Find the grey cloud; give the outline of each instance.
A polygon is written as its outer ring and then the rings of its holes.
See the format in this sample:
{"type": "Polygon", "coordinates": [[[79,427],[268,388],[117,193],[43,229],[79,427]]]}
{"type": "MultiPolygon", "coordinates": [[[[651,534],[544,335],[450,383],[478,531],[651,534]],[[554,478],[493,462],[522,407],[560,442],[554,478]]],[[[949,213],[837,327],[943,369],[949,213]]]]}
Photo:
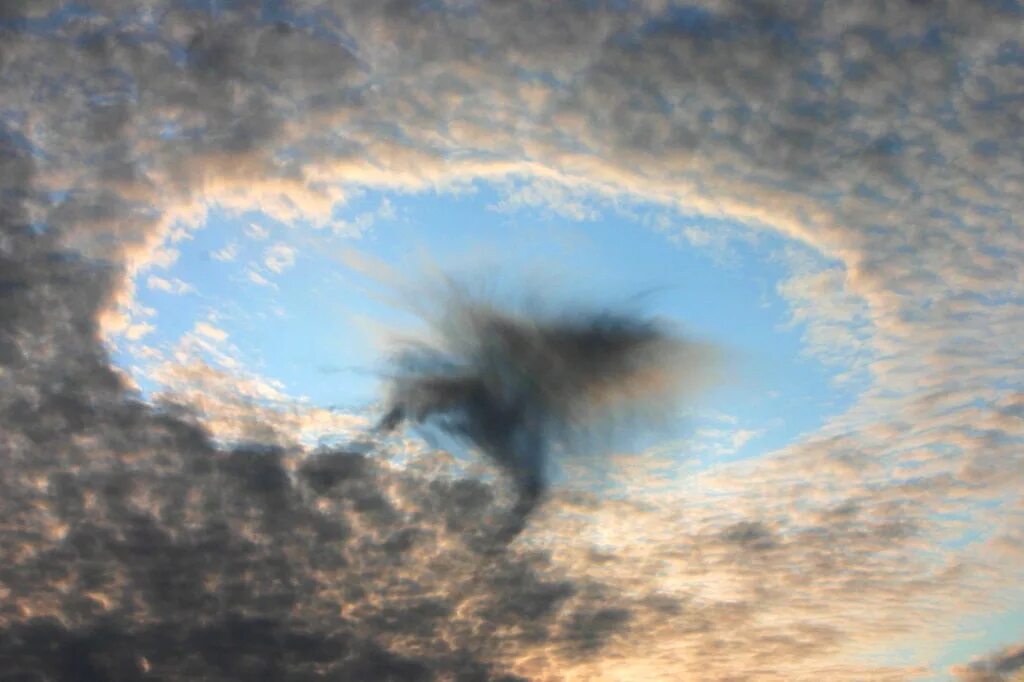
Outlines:
{"type": "Polygon", "coordinates": [[[575,435],[598,420],[613,424],[620,413],[640,413],[646,407],[666,411],[681,383],[701,383],[712,355],[698,344],[686,342],[655,322],[618,314],[568,312],[557,315],[503,311],[486,302],[473,300],[456,289],[441,306],[445,311],[436,323],[441,347],[416,346],[399,352],[394,360],[394,379],[388,409],[380,424],[384,430],[391,430],[403,421],[438,422],[440,427],[477,447],[514,478],[519,497],[508,534],[518,533],[544,491],[554,449],[572,447],[575,435]]]}
{"type": "Polygon", "coordinates": [[[1015,675],[1024,669],[1024,646],[1017,645],[1003,648],[968,664],[954,667],[953,672],[960,681],[967,682],[1008,682],[1015,679],[1015,675]]]}
{"type": "MultiPolygon", "coordinates": [[[[434,511],[448,504],[450,490],[464,490],[455,506],[487,509],[493,496],[480,483],[425,481],[383,468],[371,458],[349,452],[322,452],[300,463],[298,478],[288,474],[288,452],[266,446],[224,451],[214,448],[201,429],[182,418],[143,407],[110,405],[47,441],[46,447],[65,453],[59,462],[21,462],[4,488],[5,511],[20,531],[4,534],[6,562],[0,574],[6,592],[0,654],[6,672],[21,672],[29,679],[131,679],[154,675],[169,678],[249,679],[261,675],[276,679],[306,679],[313,674],[344,679],[435,679],[447,673],[462,679],[504,679],[495,667],[484,629],[498,624],[517,630],[522,641],[558,641],[561,605],[577,592],[572,580],[548,578],[545,556],[488,550],[485,561],[464,539],[492,535],[493,529],[473,528],[472,516],[461,514],[455,527],[434,511]],[[92,435],[89,450],[74,452],[72,442],[92,435]],[[398,499],[384,491],[405,489],[398,499]]],[[[38,406],[37,416],[69,409],[57,400],[38,406]]],[[[32,455],[20,449],[7,456],[32,455]]]]}
{"type": "MultiPolygon", "coordinates": [[[[264,182],[297,203],[302,190],[330,198],[330,184],[362,179],[359,168],[423,178],[460,172],[460,160],[530,161],[572,174],[579,158],[605,165],[628,186],[764,206],[770,215],[797,215],[808,242],[841,262],[845,285],[869,299],[879,355],[894,369],[867,397],[922,389],[975,405],[969,424],[991,421],[988,439],[957,430],[963,453],[903,485],[862,485],[854,514],[821,515],[812,529],[748,513],[696,536],[689,556],[695,580],[749,566],[748,582],[783,576],[733,602],[713,601],[682,608],[671,626],[703,643],[699,672],[727,680],[743,650],[721,633],[736,626],[750,652],[775,651],[779,667],[858,636],[853,627],[759,631],[751,614],[819,588],[817,606],[872,594],[879,604],[952,593],[957,576],[881,554],[930,535],[928,513],[979,491],[1016,490],[1020,432],[1006,397],[1019,382],[1020,208],[1020,7],[1018,3],[835,2],[775,5],[722,1],[679,9],[646,2],[625,13],[615,3],[283,3],[267,16],[263,3],[218,3],[216,12],[177,2],[125,3],[94,1],[62,13],[54,2],[7,2],[0,9],[0,446],[3,510],[3,668],[46,679],[78,674],[129,679],[147,666],[168,677],[304,676],[311,660],[340,676],[499,675],[498,650],[511,641],[553,641],[589,655],[628,630],[656,629],[645,601],[588,596],[585,580],[557,574],[544,556],[486,542],[503,521],[502,490],[472,481],[432,480],[385,470],[369,450],[311,456],[258,444],[234,451],[219,449],[190,416],[141,404],[122,385],[99,341],[97,314],[122,292],[125,259],[159,234],[167,210],[264,182]],[[423,597],[458,580],[472,584],[465,600],[423,597]],[[793,565],[818,567],[808,580],[786,583],[793,565]],[[960,465],[979,456],[968,479],[956,480],[960,465]],[[237,647],[243,655],[226,661],[222,647],[237,647]],[[240,633],[267,646],[250,651],[240,633]]],[[[841,453],[846,478],[886,471],[907,450],[940,442],[949,419],[967,423],[960,408],[913,405],[882,424],[900,437],[873,440],[851,417],[841,453]]],[[[818,473],[830,444],[822,439],[808,456],[788,463],[818,473]]],[[[906,679],[900,669],[884,676],[852,671],[847,678],[906,679]]]]}
{"type": "Polygon", "coordinates": [[[612,634],[621,632],[631,617],[630,610],[622,608],[601,608],[595,611],[574,613],[567,625],[567,637],[584,651],[590,651],[600,648],[606,638],[612,634]]]}
{"type": "Polygon", "coordinates": [[[300,474],[315,492],[322,495],[339,484],[359,477],[367,465],[366,456],[358,452],[333,452],[331,453],[321,453],[311,457],[305,461],[300,469],[300,474]]]}
{"type": "Polygon", "coordinates": [[[342,679],[516,679],[501,673],[496,635],[486,633],[487,624],[500,622],[521,633],[501,636],[503,641],[558,641],[561,604],[576,597],[575,581],[555,575],[545,555],[487,549],[486,560],[465,540],[494,534],[486,525],[495,512],[479,514],[476,528],[460,509],[488,510],[497,498],[483,483],[431,481],[384,467],[360,445],[344,453],[320,452],[304,459],[298,451],[258,443],[229,450],[218,448],[187,411],[145,405],[123,387],[100,341],[96,314],[117,284],[116,269],[62,249],[56,231],[36,229],[28,220],[36,186],[29,152],[8,135],[0,167],[4,196],[0,341],[4,366],[0,418],[3,424],[3,512],[0,629],[0,662],[5,674],[27,679],[142,679],[154,675],[169,679],[304,679],[322,675],[342,679]],[[458,524],[445,523],[447,505],[458,524]]]}
{"type": "Polygon", "coordinates": [[[722,533],[722,538],[725,542],[732,543],[753,551],[760,551],[770,549],[776,545],[773,532],[761,522],[754,522],[744,521],[729,526],[722,533]]]}
{"type": "Polygon", "coordinates": [[[400,656],[344,632],[325,632],[298,627],[286,621],[237,615],[207,624],[170,627],[163,625],[134,627],[128,631],[114,619],[85,629],[71,630],[56,619],[32,619],[0,632],[0,661],[10,679],[43,679],[70,682],[101,680],[144,680],[156,676],[172,679],[240,680],[247,679],[301,680],[323,678],[400,682],[437,679],[437,672],[455,669],[460,680],[501,680],[512,682],[521,678],[494,674],[485,665],[455,658],[451,660],[425,661],[400,656]]]}

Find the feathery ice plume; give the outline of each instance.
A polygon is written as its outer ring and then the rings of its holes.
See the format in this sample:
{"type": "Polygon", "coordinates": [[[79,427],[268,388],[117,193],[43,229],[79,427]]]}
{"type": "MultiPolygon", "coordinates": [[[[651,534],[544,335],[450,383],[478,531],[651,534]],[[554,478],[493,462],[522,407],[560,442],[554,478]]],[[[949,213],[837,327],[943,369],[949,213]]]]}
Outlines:
{"type": "Polygon", "coordinates": [[[612,312],[571,312],[555,316],[510,312],[464,296],[452,296],[436,323],[437,344],[408,344],[393,357],[395,367],[387,412],[380,422],[380,430],[391,431],[404,421],[430,423],[478,448],[514,480],[518,496],[508,534],[516,535],[546,490],[546,470],[552,451],[572,445],[573,437],[591,427],[619,422],[619,417],[653,415],[670,407],[685,388],[695,386],[712,358],[707,345],[684,340],[660,322],[612,312]]]}

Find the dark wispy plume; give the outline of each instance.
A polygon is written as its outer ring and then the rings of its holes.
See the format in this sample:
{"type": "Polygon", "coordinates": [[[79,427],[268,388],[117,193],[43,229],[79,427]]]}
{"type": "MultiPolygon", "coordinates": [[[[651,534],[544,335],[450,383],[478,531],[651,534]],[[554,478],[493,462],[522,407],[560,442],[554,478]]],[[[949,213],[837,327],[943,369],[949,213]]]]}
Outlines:
{"type": "Polygon", "coordinates": [[[952,672],[960,682],[1012,682],[1020,679],[1021,672],[1024,668],[1024,644],[1017,644],[992,652],[965,665],[953,667],[952,672]]]}
{"type": "Polygon", "coordinates": [[[388,432],[404,421],[432,423],[475,446],[513,479],[519,497],[504,535],[517,534],[545,491],[552,453],[570,451],[589,430],[654,423],[656,415],[667,413],[685,391],[703,383],[715,356],[707,345],[686,340],[664,322],[623,312],[562,309],[556,313],[524,308],[513,311],[467,294],[460,286],[447,287],[439,314],[431,317],[434,341],[407,344],[393,355],[394,368],[388,407],[379,427],[388,432]]]}

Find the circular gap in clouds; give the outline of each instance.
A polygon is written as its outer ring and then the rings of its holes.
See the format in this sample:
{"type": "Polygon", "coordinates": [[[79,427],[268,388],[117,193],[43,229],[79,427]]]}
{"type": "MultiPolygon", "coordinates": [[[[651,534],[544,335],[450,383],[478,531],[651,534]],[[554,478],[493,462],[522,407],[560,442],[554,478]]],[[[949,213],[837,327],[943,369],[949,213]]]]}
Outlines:
{"type": "Polygon", "coordinates": [[[570,212],[557,205],[514,203],[508,185],[476,183],[469,192],[402,194],[364,190],[336,209],[330,225],[282,224],[257,211],[231,214],[213,208],[204,227],[173,246],[180,254],[169,267],[153,268],[138,274],[136,300],[154,329],[136,340],[117,338],[112,352],[116,364],[128,371],[148,398],[167,388],[168,367],[194,357],[247,379],[235,384],[257,403],[300,398],[308,406],[366,415],[380,396],[381,338],[413,321],[380,286],[382,280],[430,271],[453,273],[486,283],[500,296],[551,290],[558,299],[589,307],[624,307],[672,321],[690,335],[728,349],[726,378],[681,419],[677,440],[662,449],[707,464],[769,452],[812,430],[849,405],[861,387],[856,381],[837,388],[834,379],[850,368],[823,365],[806,351],[803,325],[791,323],[791,305],[779,292],[779,284],[790,279],[792,259],[779,256],[801,248],[771,233],[751,231],[732,223],[684,217],[652,204],[616,205],[578,197],[570,212]]]}

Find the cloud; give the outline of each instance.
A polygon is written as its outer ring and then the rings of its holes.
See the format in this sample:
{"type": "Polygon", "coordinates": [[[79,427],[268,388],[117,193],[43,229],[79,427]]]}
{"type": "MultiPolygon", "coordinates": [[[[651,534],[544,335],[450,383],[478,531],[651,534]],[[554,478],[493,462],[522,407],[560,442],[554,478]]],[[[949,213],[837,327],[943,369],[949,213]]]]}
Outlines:
{"type": "Polygon", "coordinates": [[[245,233],[249,238],[260,241],[267,239],[270,235],[270,230],[267,228],[256,223],[250,223],[249,226],[245,229],[245,233]]]}
{"type": "MultiPolygon", "coordinates": [[[[518,532],[547,487],[548,461],[556,448],[570,448],[578,432],[601,422],[606,428],[627,414],[635,418],[646,412],[669,412],[677,394],[705,383],[716,355],[709,348],[677,337],[657,323],[620,314],[571,311],[555,315],[501,310],[488,302],[472,298],[462,287],[452,286],[434,323],[439,347],[416,345],[395,354],[391,395],[380,427],[389,431],[405,420],[420,422],[437,421],[444,430],[468,440],[513,477],[519,494],[516,516],[511,523],[511,533],[518,532]]],[[[427,308],[439,305],[431,300],[427,308]]]]}
{"type": "Polygon", "coordinates": [[[165,278],[154,275],[149,275],[146,280],[147,286],[151,289],[174,294],[182,294],[191,293],[195,291],[193,286],[177,278],[165,278]]]}
{"type": "Polygon", "coordinates": [[[509,632],[500,642],[558,641],[561,605],[586,614],[592,603],[540,553],[510,549],[481,558],[471,540],[488,538],[503,503],[499,492],[486,485],[438,475],[424,480],[413,468],[393,466],[379,450],[310,452],[263,443],[220,449],[186,409],[138,403],[113,371],[97,333],[96,313],[117,282],[112,270],[58,249],[53,236],[33,230],[22,207],[33,179],[31,158],[8,143],[1,158],[5,193],[16,200],[3,203],[5,240],[0,262],[11,283],[5,288],[0,339],[5,371],[0,410],[4,423],[3,513],[17,531],[5,530],[0,654],[6,672],[51,679],[136,677],[148,674],[169,678],[269,676],[293,680],[311,674],[374,679],[433,679],[439,675],[513,680],[496,666],[497,639],[485,633],[496,622],[509,632]]]}
{"type": "Polygon", "coordinates": [[[153,324],[146,322],[131,324],[126,327],[124,331],[124,337],[130,341],[136,341],[140,339],[154,331],[156,327],[153,324]]]}
{"type": "Polygon", "coordinates": [[[513,183],[513,187],[506,192],[506,196],[494,206],[495,210],[511,213],[525,208],[538,209],[578,222],[597,220],[601,213],[592,205],[594,198],[592,193],[583,188],[573,188],[548,180],[541,181],[513,183]]]}
{"type": "Polygon", "coordinates": [[[372,211],[363,211],[350,220],[340,219],[331,221],[331,229],[334,234],[354,238],[358,238],[367,234],[378,221],[392,221],[398,216],[391,201],[386,197],[381,200],[377,208],[372,211]]]}
{"type": "Polygon", "coordinates": [[[196,332],[215,341],[224,341],[228,335],[224,330],[206,322],[200,322],[195,325],[196,332]]]}
{"type": "Polygon", "coordinates": [[[1010,646],[999,650],[963,666],[955,666],[951,671],[957,679],[966,682],[1005,682],[1017,679],[1024,667],[1024,646],[1010,646]]]}
{"type": "Polygon", "coordinates": [[[325,441],[336,442],[340,439],[358,439],[371,423],[362,415],[317,406],[289,395],[281,383],[268,379],[243,368],[229,355],[210,352],[199,344],[192,345],[187,339],[174,350],[173,359],[163,359],[145,371],[146,378],[158,384],[156,400],[189,407],[213,439],[226,443],[259,442],[274,444],[290,443],[312,446],[325,441]]]}
{"type": "Polygon", "coordinates": [[[258,285],[274,288],[278,288],[276,284],[265,277],[257,270],[253,268],[249,268],[246,272],[247,279],[251,282],[258,285]]]}
{"type": "Polygon", "coordinates": [[[743,428],[701,428],[694,435],[694,441],[688,447],[697,452],[705,452],[714,457],[720,457],[733,455],[742,450],[749,441],[761,435],[762,431],[743,428]]]}
{"type": "Polygon", "coordinates": [[[294,265],[296,256],[294,248],[282,243],[277,243],[270,247],[264,251],[263,264],[269,270],[277,274],[283,273],[294,265]]]}
{"type": "Polygon", "coordinates": [[[432,679],[441,673],[499,678],[496,670],[472,651],[443,644],[436,636],[442,630],[461,640],[460,628],[471,630],[500,619],[544,637],[559,621],[553,606],[573,600],[572,585],[541,576],[535,559],[492,556],[484,572],[474,551],[460,544],[462,535],[475,531],[458,505],[468,504],[486,517],[489,499],[459,501],[439,480],[430,491],[409,476],[380,465],[379,458],[348,452],[322,452],[302,462],[271,448],[213,451],[201,430],[172,414],[138,411],[129,448],[151,448],[127,472],[73,458],[64,471],[49,471],[42,489],[20,495],[35,500],[36,513],[21,519],[24,529],[44,534],[30,546],[18,545],[4,572],[21,576],[6,595],[9,613],[0,650],[7,670],[53,678],[138,676],[144,672],[173,679],[217,675],[235,678],[258,674],[296,680],[314,671],[334,676],[379,679],[432,679]],[[460,520],[459,534],[445,529],[437,515],[414,512],[419,505],[449,511],[460,520]],[[411,569],[432,586],[430,596],[401,582],[400,574],[411,569]],[[383,492],[391,485],[427,496],[394,498],[383,492]],[[423,574],[420,561],[439,561],[438,574],[423,574]],[[516,584],[514,601],[497,596],[516,584]],[[165,459],[161,469],[153,469],[149,457],[165,459]]]}
{"type": "Polygon", "coordinates": [[[67,9],[54,2],[6,2],[0,12],[3,111],[0,117],[0,410],[3,465],[3,660],[6,668],[58,679],[73,665],[97,675],[128,677],[147,668],[166,678],[300,676],[313,665],[343,677],[500,676],[506,668],[539,680],[575,671],[581,678],[905,679],[928,672],[927,645],[954,637],[947,624],[1004,605],[1020,581],[1018,563],[977,543],[958,543],[966,531],[1012,539],[1019,530],[999,522],[1019,497],[1024,422],[1019,415],[1022,251],[1018,3],[759,4],[727,0],[690,6],[480,2],[469,5],[291,1],[272,11],[249,3],[219,3],[215,12],[168,0],[137,9],[96,0],[67,9]],[[667,481],[632,472],[648,494],[620,502],[554,491],[522,541],[482,561],[479,550],[512,505],[503,488],[387,467],[373,455],[366,472],[322,495],[297,474],[305,460],[290,450],[217,448],[189,413],[140,404],[110,365],[104,323],[142,330],[150,321],[130,305],[133,279],[147,262],[168,262],[178,224],[201,224],[207,206],[325,224],[350,185],[409,190],[461,187],[477,178],[505,181],[518,176],[542,180],[520,203],[629,195],[692,215],[735,221],[797,241],[816,257],[786,266],[794,277],[783,289],[813,351],[840,362],[849,351],[866,387],[851,409],[770,457],[667,481]],[[863,662],[897,642],[923,654],[915,661],[883,667],[863,662]]]}
{"type": "Polygon", "coordinates": [[[226,262],[234,261],[237,257],[239,249],[237,243],[231,242],[220,249],[215,251],[211,254],[214,259],[219,261],[226,262]]]}

